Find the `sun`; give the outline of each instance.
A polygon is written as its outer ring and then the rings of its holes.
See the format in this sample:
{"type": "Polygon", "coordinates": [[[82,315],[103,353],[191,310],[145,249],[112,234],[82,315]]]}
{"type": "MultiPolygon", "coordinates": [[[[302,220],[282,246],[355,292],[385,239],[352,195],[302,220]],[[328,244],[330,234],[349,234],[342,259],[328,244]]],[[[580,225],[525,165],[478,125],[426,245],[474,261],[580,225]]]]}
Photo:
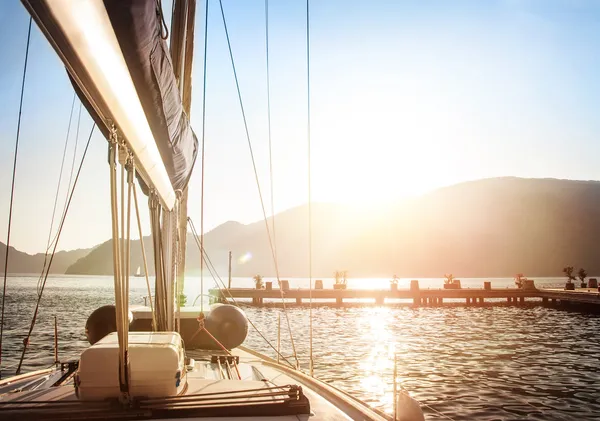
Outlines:
{"type": "Polygon", "coordinates": [[[453,113],[438,104],[439,100],[418,91],[410,98],[395,96],[383,91],[357,91],[353,97],[345,103],[328,106],[315,119],[313,134],[314,144],[314,184],[320,195],[333,201],[375,202],[392,200],[396,198],[422,194],[441,185],[448,184],[457,170],[447,164],[456,150],[453,140],[457,133],[452,126],[453,113]]]}

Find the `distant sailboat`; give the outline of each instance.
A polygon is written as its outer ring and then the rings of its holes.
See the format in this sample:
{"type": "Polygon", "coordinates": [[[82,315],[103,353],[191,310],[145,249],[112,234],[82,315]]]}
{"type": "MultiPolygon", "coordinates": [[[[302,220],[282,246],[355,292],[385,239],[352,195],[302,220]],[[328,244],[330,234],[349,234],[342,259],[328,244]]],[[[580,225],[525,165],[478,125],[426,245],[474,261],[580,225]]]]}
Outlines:
{"type": "Polygon", "coordinates": [[[139,265],[134,276],[137,277],[142,277],[146,275],[142,274],[141,273],[141,268],[139,265]]]}

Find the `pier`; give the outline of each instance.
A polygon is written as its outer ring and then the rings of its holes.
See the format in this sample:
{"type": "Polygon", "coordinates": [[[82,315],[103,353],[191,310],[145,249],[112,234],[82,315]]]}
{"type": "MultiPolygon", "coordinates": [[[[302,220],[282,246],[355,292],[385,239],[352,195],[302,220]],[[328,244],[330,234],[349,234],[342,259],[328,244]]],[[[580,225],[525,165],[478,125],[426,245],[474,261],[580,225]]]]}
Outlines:
{"type": "Polygon", "coordinates": [[[448,303],[470,305],[482,305],[486,303],[503,304],[512,304],[516,305],[534,301],[542,304],[551,305],[579,304],[596,308],[600,312],[600,292],[596,289],[582,289],[571,291],[556,289],[482,288],[446,289],[317,289],[310,290],[305,288],[281,290],[277,289],[229,288],[227,289],[210,289],[210,295],[212,302],[223,302],[235,300],[249,300],[252,305],[259,306],[266,305],[265,300],[272,300],[272,305],[281,302],[282,294],[287,304],[306,305],[312,296],[312,305],[341,306],[351,303],[346,300],[369,300],[370,302],[353,302],[352,304],[370,305],[398,304],[398,300],[403,300],[414,306],[438,306],[448,303]]]}

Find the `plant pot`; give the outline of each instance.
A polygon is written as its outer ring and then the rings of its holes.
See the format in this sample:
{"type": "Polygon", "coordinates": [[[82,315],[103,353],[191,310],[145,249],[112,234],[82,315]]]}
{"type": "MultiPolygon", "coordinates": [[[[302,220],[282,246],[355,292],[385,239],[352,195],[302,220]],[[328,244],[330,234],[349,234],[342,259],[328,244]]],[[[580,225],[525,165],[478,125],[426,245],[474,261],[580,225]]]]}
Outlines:
{"type": "Polygon", "coordinates": [[[575,284],[571,282],[567,282],[565,285],[565,290],[575,290],[575,284]]]}
{"type": "Polygon", "coordinates": [[[588,287],[591,288],[596,288],[598,287],[598,283],[597,278],[590,278],[588,282],[588,287]]]}
{"type": "Polygon", "coordinates": [[[398,284],[396,283],[392,283],[390,286],[392,291],[397,291],[398,289],[398,284]]]}
{"type": "Polygon", "coordinates": [[[266,289],[267,291],[271,291],[272,289],[272,282],[267,282],[265,283],[266,289]]]}
{"type": "Polygon", "coordinates": [[[339,284],[334,284],[333,287],[335,289],[346,289],[346,284],[342,284],[338,283],[339,284]]]}
{"type": "Polygon", "coordinates": [[[587,283],[582,282],[580,286],[582,288],[587,288],[587,283]]]}
{"type": "Polygon", "coordinates": [[[536,288],[533,279],[524,279],[522,283],[521,288],[527,290],[535,290],[536,288]]]}

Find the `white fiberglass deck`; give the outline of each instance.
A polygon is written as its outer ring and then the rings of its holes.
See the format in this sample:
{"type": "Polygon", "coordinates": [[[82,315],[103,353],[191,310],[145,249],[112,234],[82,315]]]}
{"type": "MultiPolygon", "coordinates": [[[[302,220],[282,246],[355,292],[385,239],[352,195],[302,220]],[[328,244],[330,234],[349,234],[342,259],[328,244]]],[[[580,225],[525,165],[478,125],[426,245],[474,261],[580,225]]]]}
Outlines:
{"type": "MultiPolygon", "coordinates": [[[[355,419],[384,420],[388,417],[367,407],[361,402],[334,388],[245,349],[235,349],[231,353],[239,357],[239,375],[228,372],[226,366],[213,361],[215,355],[225,356],[225,352],[213,351],[189,351],[187,356],[194,360],[187,369],[187,388],[182,395],[153,403],[146,401],[142,406],[127,410],[101,402],[82,402],[78,400],[72,380],[58,387],[43,387],[44,379],[52,381],[52,373],[41,373],[10,385],[0,384],[0,419],[73,419],[73,413],[80,415],[80,419],[95,418],[102,414],[113,419],[229,419],[328,420],[350,420],[355,419]],[[250,416],[245,415],[246,409],[255,404],[282,403],[285,399],[289,385],[298,385],[310,403],[310,414],[277,414],[277,409],[273,406],[274,413],[250,416]],[[207,408],[220,413],[216,415],[207,413],[207,408]],[[186,409],[185,414],[178,412],[180,408],[186,409]],[[32,383],[33,387],[25,386],[32,383]]],[[[404,420],[419,420],[421,416],[420,410],[404,420]]],[[[416,408],[409,406],[399,409],[409,415],[416,408]]]]}

